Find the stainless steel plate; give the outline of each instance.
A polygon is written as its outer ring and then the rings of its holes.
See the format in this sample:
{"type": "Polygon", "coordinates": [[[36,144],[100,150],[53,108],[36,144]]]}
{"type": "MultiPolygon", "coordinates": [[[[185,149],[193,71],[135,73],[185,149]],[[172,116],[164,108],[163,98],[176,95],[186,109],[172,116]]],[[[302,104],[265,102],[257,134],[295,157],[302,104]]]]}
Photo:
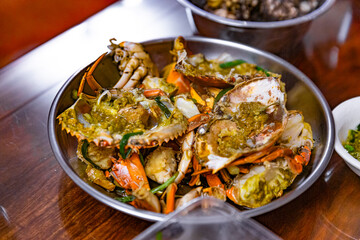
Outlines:
{"type": "MultiPolygon", "coordinates": [[[[283,196],[262,207],[254,209],[238,209],[248,216],[256,216],[273,210],[296,198],[312,185],[321,174],[329,162],[333,150],[334,140],[334,124],[330,109],[322,94],[309,78],[289,63],[271,54],[240,44],[227,41],[200,37],[187,37],[188,47],[195,53],[201,52],[208,58],[214,58],[225,52],[229,53],[236,59],[243,59],[250,63],[254,63],[273,72],[282,74],[282,79],[286,84],[286,90],[288,95],[287,108],[300,110],[304,113],[305,120],[311,124],[315,141],[315,147],[310,163],[283,196]]],[[[71,97],[71,92],[78,88],[80,80],[87,67],[72,75],[59,91],[52,104],[49,115],[48,124],[49,139],[54,155],[64,170],[73,181],[86,192],[101,202],[122,212],[147,220],[158,221],[163,219],[164,215],[134,208],[130,205],[114,200],[114,196],[103,189],[88,181],[84,175],[84,165],[76,158],[76,139],[62,131],[56,117],[74,102],[71,97]]],[[[142,43],[160,69],[173,60],[169,52],[172,47],[173,39],[167,38],[142,43]]],[[[109,56],[99,65],[94,74],[102,86],[109,87],[117,81],[118,73],[109,56]]],[[[90,90],[85,88],[85,92],[90,90]]]]}

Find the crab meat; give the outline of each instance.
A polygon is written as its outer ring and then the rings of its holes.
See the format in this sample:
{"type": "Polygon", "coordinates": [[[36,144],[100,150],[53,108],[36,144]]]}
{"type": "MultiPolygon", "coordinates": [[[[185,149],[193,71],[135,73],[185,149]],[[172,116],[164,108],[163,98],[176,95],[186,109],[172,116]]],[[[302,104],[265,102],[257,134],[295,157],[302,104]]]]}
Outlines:
{"type": "Polygon", "coordinates": [[[176,152],[171,148],[161,146],[148,155],[146,159],[145,170],[146,175],[152,180],[160,184],[164,183],[176,173],[177,164],[176,159],[176,152]]]}
{"type": "Polygon", "coordinates": [[[143,83],[145,89],[159,89],[166,93],[170,96],[174,95],[178,90],[178,89],[174,84],[166,82],[167,81],[163,78],[147,76],[142,82],[142,85],[143,83]]]}
{"type": "Polygon", "coordinates": [[[195,152],[202,165],[215,172],[222,168],[236,159],[245,154],[249,154],[267,148],[275,143],[281,135],[287,122],[287,112],[285,106],[285,95],[282,85],[278,79],[271,77],[267,78],[258,78],[239,84],[233,89],[225,94],[216,105],[214,109],[214,118],[208,125],[203,127],[198,130],[195,146],[195,152]]]}
{"type": "Polygon", "coordinates": [[[158,76],[158,71],[155,64],[152,61],[148,53],[144,49],[142,45],[138,43],[124,41],[119,44],[114,43],[115,39],[110,39],[111,44],[109,48],[114,56],[114,60],[118,65],[121,77],[115,85],[114,88],[118,88],[129,89],[134,88],[138,84],[140,80],[147,76],[158,76]]]}
{"type": "Polygon", "coordinates": [[[313,139],[312,130],[310,124],[306,123],[303,116],[301,112],[297,111],[289,111],[287,124],[285,128],[283,133],[278,141],[280,145],[287,147],[293,150],[294,152],[302,146],[306,146],[312,149],[314,140],[313,139]]]}
{"type": "Polygon", "coordinates": [[[186,131],[188,123],[186,119],[179,110],[172,105],[170,100],[166,96],[162,96],[159,101],[169,110],[170,115],[165,115],[163,110],[159,107],[159,103],[153,99],[147,99],[143,94],[141,89],[133,89],[128,91],[113,89],[111,90],[106,90],[100,95],[93,99],[81,94],[79,98],[73,105],[58,116],[59,122],[66,131],[80,140],[85,139],[98,145],[103,146],[113,146],[118,145],[125,134],[132,133],[139,133],[139,135],[131,136],[128,141],[127,146],[134,148],[161,145],[162,142],[166,142],[181,135],[186,131]]]}

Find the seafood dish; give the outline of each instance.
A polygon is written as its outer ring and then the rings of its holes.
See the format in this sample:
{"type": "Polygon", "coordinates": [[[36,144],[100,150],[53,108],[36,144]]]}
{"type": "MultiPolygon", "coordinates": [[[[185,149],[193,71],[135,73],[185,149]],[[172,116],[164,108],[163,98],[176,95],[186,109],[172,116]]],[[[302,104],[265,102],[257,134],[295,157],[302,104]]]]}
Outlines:
{"type": "Polygon", "coordinates": [[[321,1],[317,0],[266,0],[262,1],[256,0],[189,0],[195,5],[205,10],[218,16],[236,20],[249,21],[256,21],[260,22],[265,21],[279,21],[291,19],[305,15],[313,11],[321,5],[321,1]]]}
{"type": "Polygon", "coordinates": [[[303,171],[311,160],[311,153],[314,147],[314,142],[311,126],[305,120],[301,111],[286,108],[287,95],[280,75],[225,53],[214,59],[209,59],[201,53],[194,53],[187,47],[185,38],[179,37],[174,40],[172,51],[173,62],[159,70],[151,57],[140,43],[126,42],[116,43],[114,39],[110,39],[109,52],[102,55],[87,69],[73,95],[74,103],[68,108],[57,116],[57,120],[63,130],[78,140],[77,156],[86,167],[85,172],[88,180],[114,194],[116,200],[128,203],[137,208],[160,213],[168,214],[196,197],[211,196],[245,208],[255,208],[263,206],[282,196],[286,190],[303,171]],[[117,68],[120,76],[110,88],[103,88],[96,80],[94,72],[105,56],[110,56],[117,68]],[[84,93],[85,84],[92,89],[93,94],[84,93]]]}

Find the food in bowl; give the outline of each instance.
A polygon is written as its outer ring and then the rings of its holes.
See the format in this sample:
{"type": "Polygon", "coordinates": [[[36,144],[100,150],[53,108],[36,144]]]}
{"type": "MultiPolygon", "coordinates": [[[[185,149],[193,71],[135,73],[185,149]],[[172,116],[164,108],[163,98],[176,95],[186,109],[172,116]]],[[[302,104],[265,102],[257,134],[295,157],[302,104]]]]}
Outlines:
{"type": "Polygon", "coordinates": [[[351,129],[348,131],[348,135],[346,140],[343,144],[344,148],[348,151],[349,154],[358,160],[360,160],[360,125],[359,123],[356,130],[351,129]]]}
{"type": "Polygon", "coordinates": [[[239,205],[250,208],[260,207],[281,196],[309,162],[313,145],[312,127],[305,121],[301,112],[294,110],[287,110],[285,106],[286,98],[285,87],[280,75],[239,59],[235,60],[228,54],[224,54],[215,59],[209,60],[202,54],[191,54],[191,50],[186,48],[186,41],[180,37],[175,40],[173,50],[174,62],[168,65],[159,73],[149,55],[140,44],[129,42],[115,43],[111,40],[110,53],[120,72],[120,78],[112,88],[104,89],[97,83],[92,73],[104,55],[97,60],[86,72],[77,91],[75,103],[59,115],[58,119],[63,129],[78,139],[77,155],[87,166],[85,171],[90,181],[106,189],[119,195],[118,200],[146,210],[168,213],[192,199],[199,196],[212,196],[224,200],[228,199],[239,205]],[[83,89],[86,81],[95,93],[95,96],[84,94],[83,89]]]}
{"type": "Polygon", "coordinates": [[[207,11],[219,16],[237,20],[250,21],[257,21],[261,22],[266,21],[279,21],[291,19],[305,15],[316,9],[320,4],[320,0],[268,0],[264,1],[254,0],[189,0],[195,5],[207,11]]]}

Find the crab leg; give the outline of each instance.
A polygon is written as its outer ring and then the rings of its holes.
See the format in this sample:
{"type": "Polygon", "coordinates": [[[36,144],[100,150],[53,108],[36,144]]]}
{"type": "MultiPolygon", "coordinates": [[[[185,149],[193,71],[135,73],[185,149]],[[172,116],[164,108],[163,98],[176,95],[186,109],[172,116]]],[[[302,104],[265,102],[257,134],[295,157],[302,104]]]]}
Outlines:
{"type": "Polygon", "coordinates": [[[226,193],[224,185],[216,174],[209,173],[205,175],[208,185],[211,187],[204,189],[202,191],[210,196],[220,199],[224,201],[226,200],[226,193]]]}
{"type": "MultiPolygon", "coordinates": [[[[196,172],[200,170],[201,170],[201,166],[195,156],[194,156],[192,160],[192,164],[193,166],[194,172],[196,172]]],[[[200,175],[198,174],[199,175],[192,176],[192,177],[189,183],[189,186],[194,186],[199,180],[200,179],[200,175]]]]}
{"type": "Polygon", "coordinates": [[[268,148],[259,152],[254,153],[246,157],[238,159],[233,162],[232,162],[227,166],[233,166],[245,164],[250,163],[252,163],[262,157],[268,154],[277,148],[271,147],[269,148],[268,148]]]}
{"type": "Polygon", "coordinates": [[[222,169],[219,171],[222,178],[226,183],[228,183],[232,180],[230,176],[229,175],[229,174],[226,169],[222,169]]]}
{"type": "Polygon", "coordinates": [[[279,149],[262,158],[255,161],[252,163],[260,163],[262,162],[275,160],[276,158],[281,157],[288,156],[293,154],[292,150],[288,148],[283,148],[279,149]]]}
{"type": "Polygon", "coordinates": [[[284,156],[288,163],[290,168],[294,174],[299,174],[301,173],[303,169],[303,165],[307,165],[310,159],[311,153],[310,147],[304,146],[299,151],[300,154],[297,155],[293,158],[286,156],[284,156]]]}
{"type": "Polygon", "coordinates": [[[135,70],[139,65],[140,64],[138,59],[134,58],[131,58],[127,64],[125,69],[124,72],[119,80],[115,85],[114,88],[119,88],[119,89],[124,87],[127,83],[131,77],[133,72],[134,72],[134,68],[135,70]]]}
{"type": "Polygon", "coordinates": [[[177,190],[177,186],[176,183],[171,183],[168,187],[166,191],[166,207],[164,213],[167,214],[173,211],[174,211],[175,207],[175,194],[177,190]]]}
{"type": "Polygon", "coordinates": [[[189,124],[188,129],[188,131],[191,131],[203,124],[207,123],[210,119],[209,115],[208,114],[200,113],[188,119],[189,124]]]}
{"type": "Polygon", "coordinates": [[[150,190],[150,187],[144,170],[143,166],[140,161],[139,155],[137,153],[133,153],[131,157],[125,160],[120,157],[118,161],[114,163],[111,174],[114,178],[120,185],[122,187],[126,189],[130,189],[135,190],[141,187],[150,190]]]}
{"type": "Polygon", "coordinates": [[[107,53],[103,53],[94,63],[91,67],[87,69],[81,80],[77,95],[79,96],[82,92],[85,84],[85,80],[89,85],[91,89],[95,92],[102,88],[100,84],[99,85],[93,76],[93,73],[96,68],[100,62],[104,57],[107,53]]]}
{"type": "Polygon", "coordinates": [[[195,138],[195,135],[193,131],[191,131],[185,135],[182,145],[182,152],[183,152],[181,160],[178,166],[178,170],[179,174],[177,178],[175,179],[175,183],[179,184],[184,177],[186,173],[193,155],[192,146],[194,142],[195,138]]]}
{"type": "Polygon", "coordinates": [[[143,93],[145,97],[149,98],[150,97],[162,96],[166,95],[164,91],[160,89],[145,89],[143,93]]]}
{"type": "Polygon", "coordinates": [[[148,73],[147,68],[143,67],[144,66],[139,66],[133,73],[132,77],[130,79],[125,85],[123,88],[125,89],[129,89],[134,88],[141,78],[142,79],[145,75],[146,77],[147,71],[148,73]]]}

